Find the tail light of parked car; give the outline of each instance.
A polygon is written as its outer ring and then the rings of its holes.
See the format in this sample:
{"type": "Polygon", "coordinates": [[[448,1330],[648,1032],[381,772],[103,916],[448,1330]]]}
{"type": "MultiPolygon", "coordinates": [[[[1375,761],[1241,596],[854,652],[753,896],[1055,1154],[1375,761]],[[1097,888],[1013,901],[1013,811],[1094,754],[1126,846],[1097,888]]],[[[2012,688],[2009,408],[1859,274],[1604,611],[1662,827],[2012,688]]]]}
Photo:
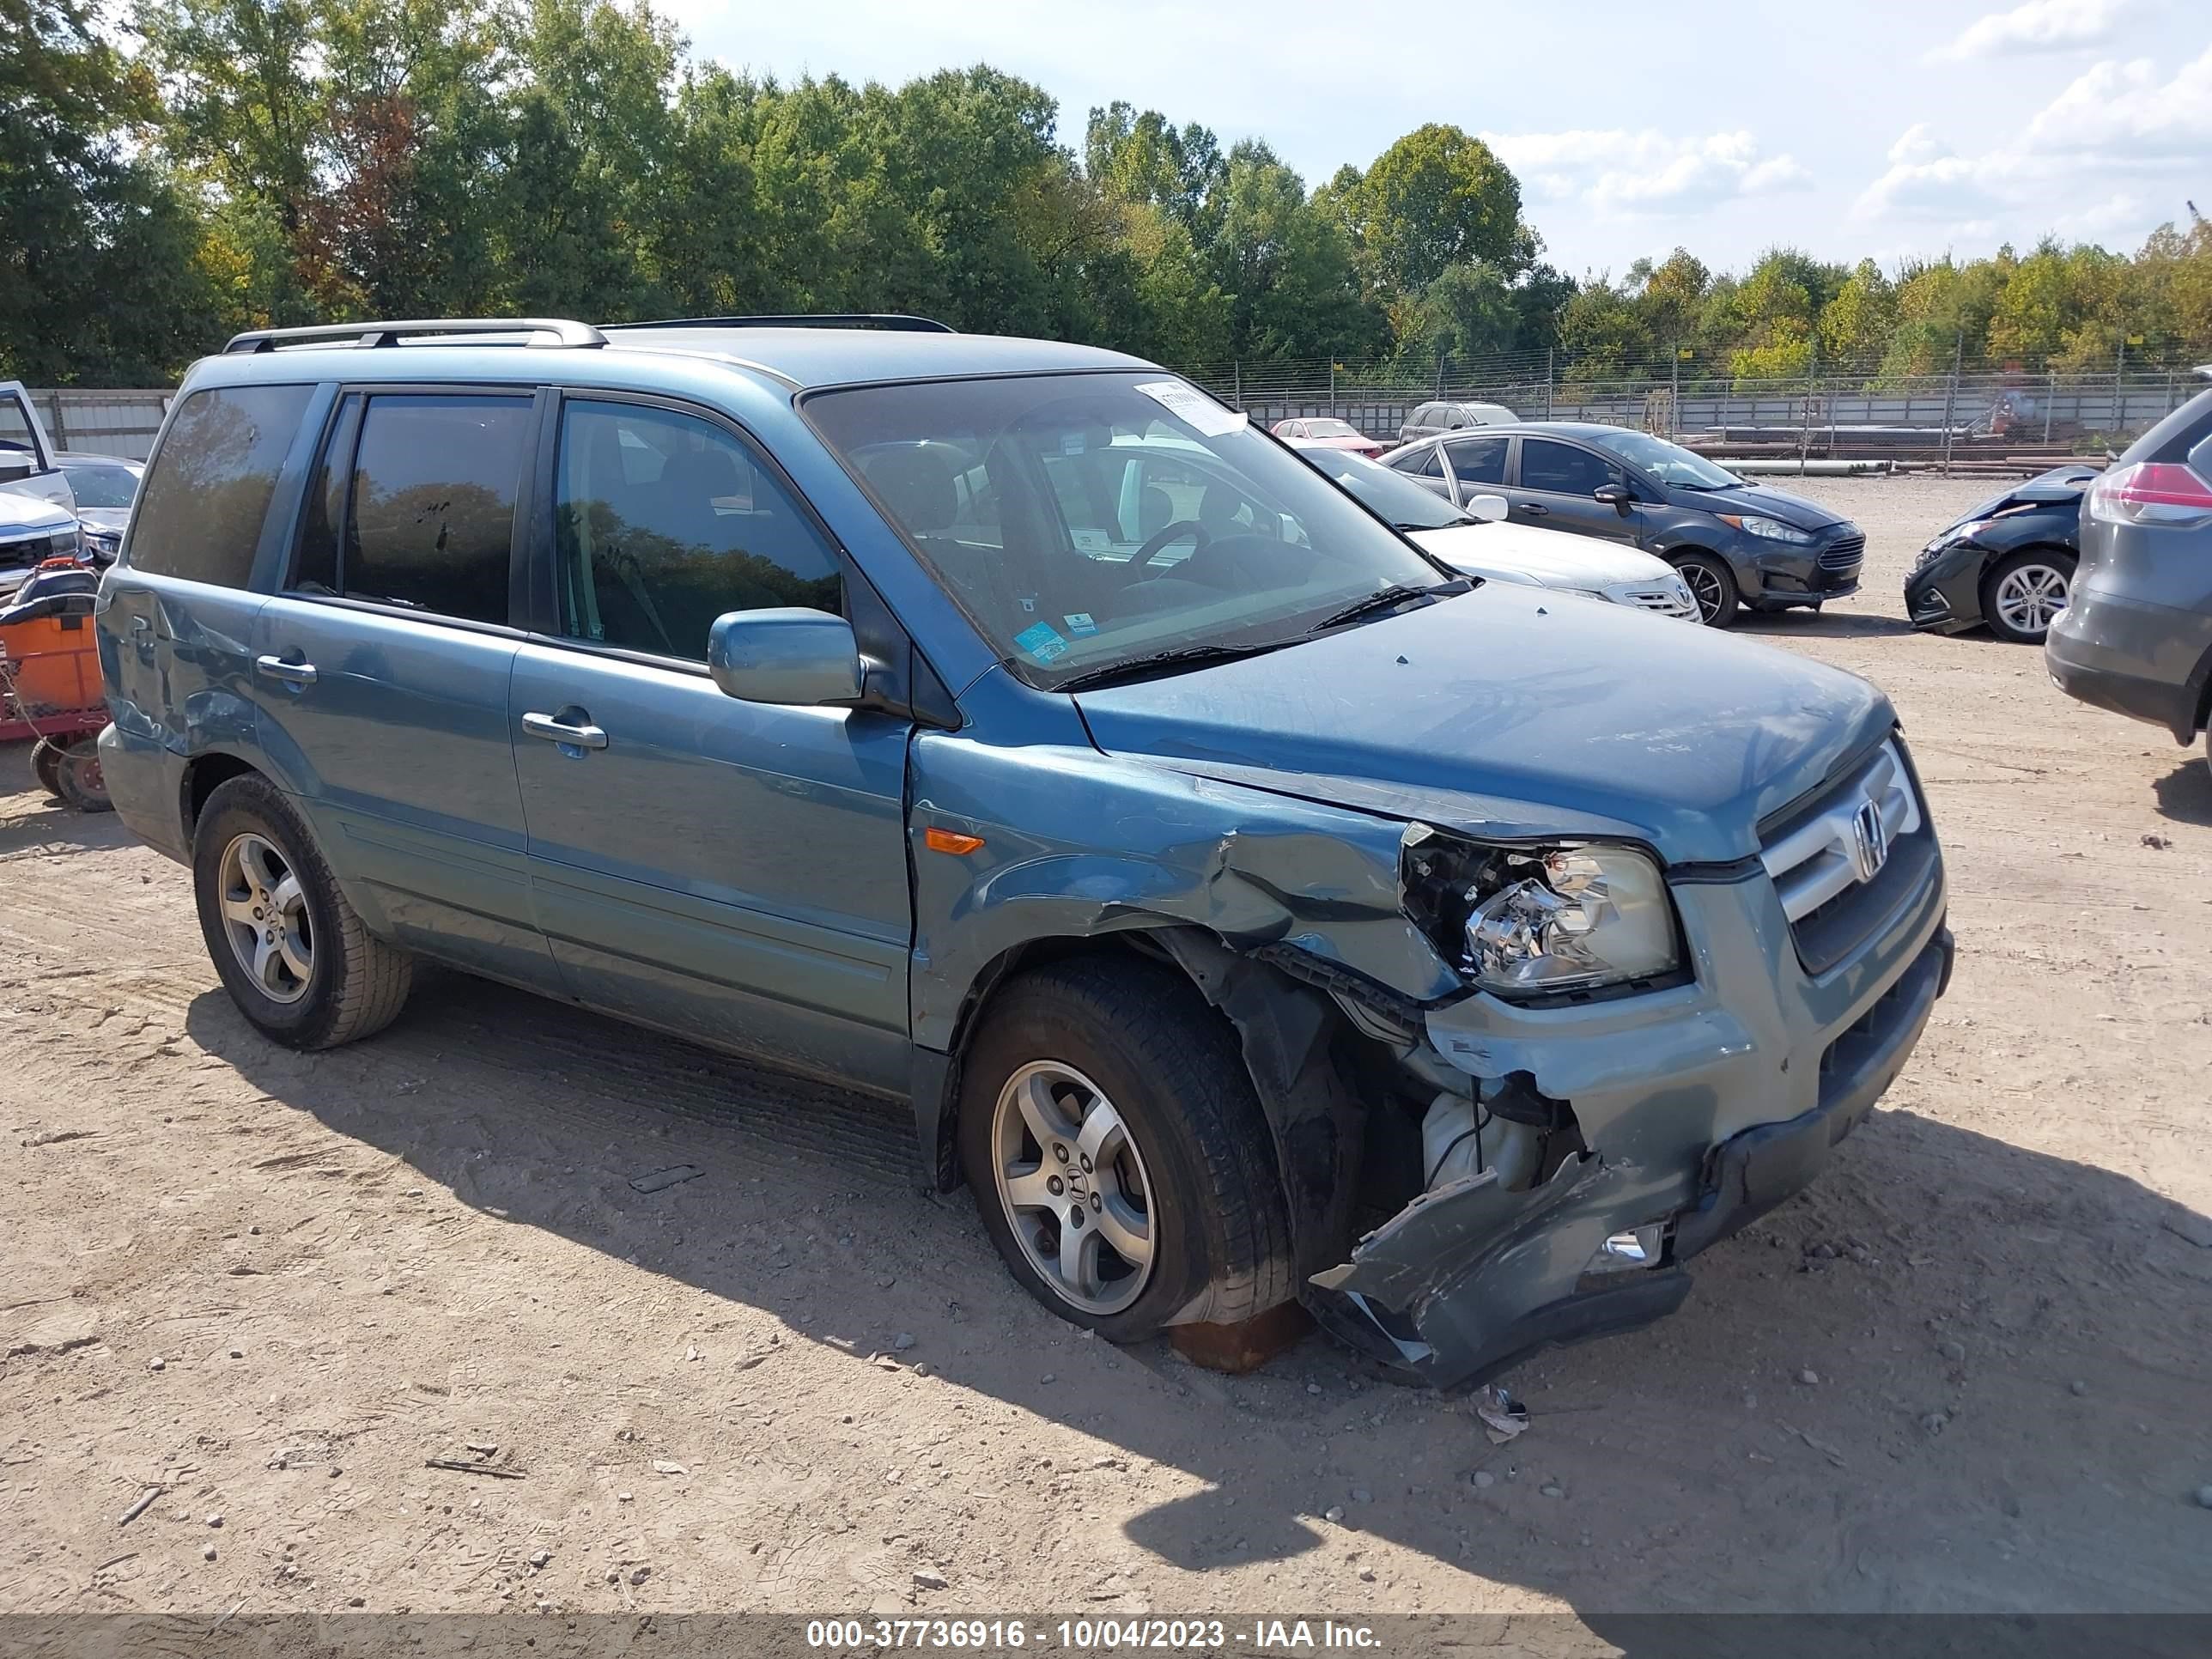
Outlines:
{"type": "Polygon", "coordinates": [[[2160,527],[2189,527],[2212,521],[2212,486],[2189,465],[2173,463],[2138,463],[2115,470],[2100,477],[2088,494],[2090,516],[2101,521],[2160,527]]]}

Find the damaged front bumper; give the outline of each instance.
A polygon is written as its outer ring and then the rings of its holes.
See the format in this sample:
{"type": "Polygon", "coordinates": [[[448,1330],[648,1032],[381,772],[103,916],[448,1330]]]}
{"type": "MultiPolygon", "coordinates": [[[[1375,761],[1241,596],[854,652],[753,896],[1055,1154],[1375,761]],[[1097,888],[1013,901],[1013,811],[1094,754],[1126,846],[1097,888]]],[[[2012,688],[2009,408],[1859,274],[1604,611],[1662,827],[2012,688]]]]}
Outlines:
{"type": "Polygon", "coordinates": [[[1680,1264],[1805,1187],[1902,1070],[1949,977],[1953,957],[1940,859],[1931,857],[1927,875],[1848,960],[1816,976],[1805,971],[1771,884],[1761,875],[1675,886],[1675,898],[1697,967],[1696,984],[1578,1007],[1527,1010],[1478,995],[1428,1014],[1428,1056],[1465,1075],[1477,1090],[1519,1075],[1571,1110],[1583,1150],[1516,1191],[1493,1169],[1430,1190],[1358,1242],[1348,1261],[1313,1276],[1305,1300],[1328,1327],[1372,1355],[1440,1389],[1475,1385],[1540,1349],[1632,1329],[1675,1310],[1690,1288],[1680,1264]],[[1607,1247],[1638,1230],[1654,1250],[1607,1247]]]}

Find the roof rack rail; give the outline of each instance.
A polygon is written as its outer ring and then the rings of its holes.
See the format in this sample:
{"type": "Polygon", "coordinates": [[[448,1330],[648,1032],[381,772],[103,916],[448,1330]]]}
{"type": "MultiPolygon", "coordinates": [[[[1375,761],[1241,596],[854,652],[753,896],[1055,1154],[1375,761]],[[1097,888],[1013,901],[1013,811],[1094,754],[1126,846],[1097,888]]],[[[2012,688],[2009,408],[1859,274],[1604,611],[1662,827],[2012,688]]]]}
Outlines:
{"type": "Polygon", "coordinates": [[[904,313],[850,313],[707,316],[651,320],[605,325],[613,330],[660,328],[871,328],[887,331],[950,333],[956,331],[949,325],[937,320],[904,313]]]}
{"type": "Polygon", "coordinates": [[[607,343],[605,335],[592,325],[574,320],[554,319],[484,319],[481,318],[379,321],[276,328],[244,331],[232,337],[223,349],[224,355],[270,352],[289,346],[349,344],[360,348],[393,347],[408,339],[442,336],[505,335],[550,335],[560,347],[600,348],[607,343]]]}

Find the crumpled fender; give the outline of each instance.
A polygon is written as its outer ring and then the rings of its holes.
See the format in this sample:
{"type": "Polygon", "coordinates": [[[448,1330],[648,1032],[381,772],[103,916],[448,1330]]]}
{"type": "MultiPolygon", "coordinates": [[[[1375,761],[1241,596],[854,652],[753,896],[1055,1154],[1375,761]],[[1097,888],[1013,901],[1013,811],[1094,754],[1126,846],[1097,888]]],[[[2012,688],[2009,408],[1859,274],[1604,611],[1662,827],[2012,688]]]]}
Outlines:
{"type": "Polygon", "coordinates": [[[1403,823],[1384,817],[1252,791],[1066,744],[1000,748],[927,731],[916,734],[910,754],[909,841],[916,910],[910,998],[915,1042],[943,1053],[955,1043],[963,1006],[995,959],[1024,943],[1178,923],[1205,928],[1241,951],[1283,945],[1424,1005],[1462,994],[1459,981],[1399,906],[1399,850],[1403,823]],[[981,837],[983,846],[963,856],[930,851],[925,836],[933,828],[981,837]]]}

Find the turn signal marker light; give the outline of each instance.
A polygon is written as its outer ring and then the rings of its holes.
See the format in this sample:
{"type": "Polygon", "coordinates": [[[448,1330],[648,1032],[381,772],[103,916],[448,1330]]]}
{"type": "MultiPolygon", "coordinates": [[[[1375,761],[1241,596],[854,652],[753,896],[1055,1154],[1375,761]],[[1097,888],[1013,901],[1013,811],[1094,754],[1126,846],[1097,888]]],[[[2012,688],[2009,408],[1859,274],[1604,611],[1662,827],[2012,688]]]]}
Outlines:
{"type": "Polygon", "coordinates": [[[925,844],[930,851],[963,856],[981,849],[985,844],[981,837],[933,827],[925,830],[925,844]]]}

